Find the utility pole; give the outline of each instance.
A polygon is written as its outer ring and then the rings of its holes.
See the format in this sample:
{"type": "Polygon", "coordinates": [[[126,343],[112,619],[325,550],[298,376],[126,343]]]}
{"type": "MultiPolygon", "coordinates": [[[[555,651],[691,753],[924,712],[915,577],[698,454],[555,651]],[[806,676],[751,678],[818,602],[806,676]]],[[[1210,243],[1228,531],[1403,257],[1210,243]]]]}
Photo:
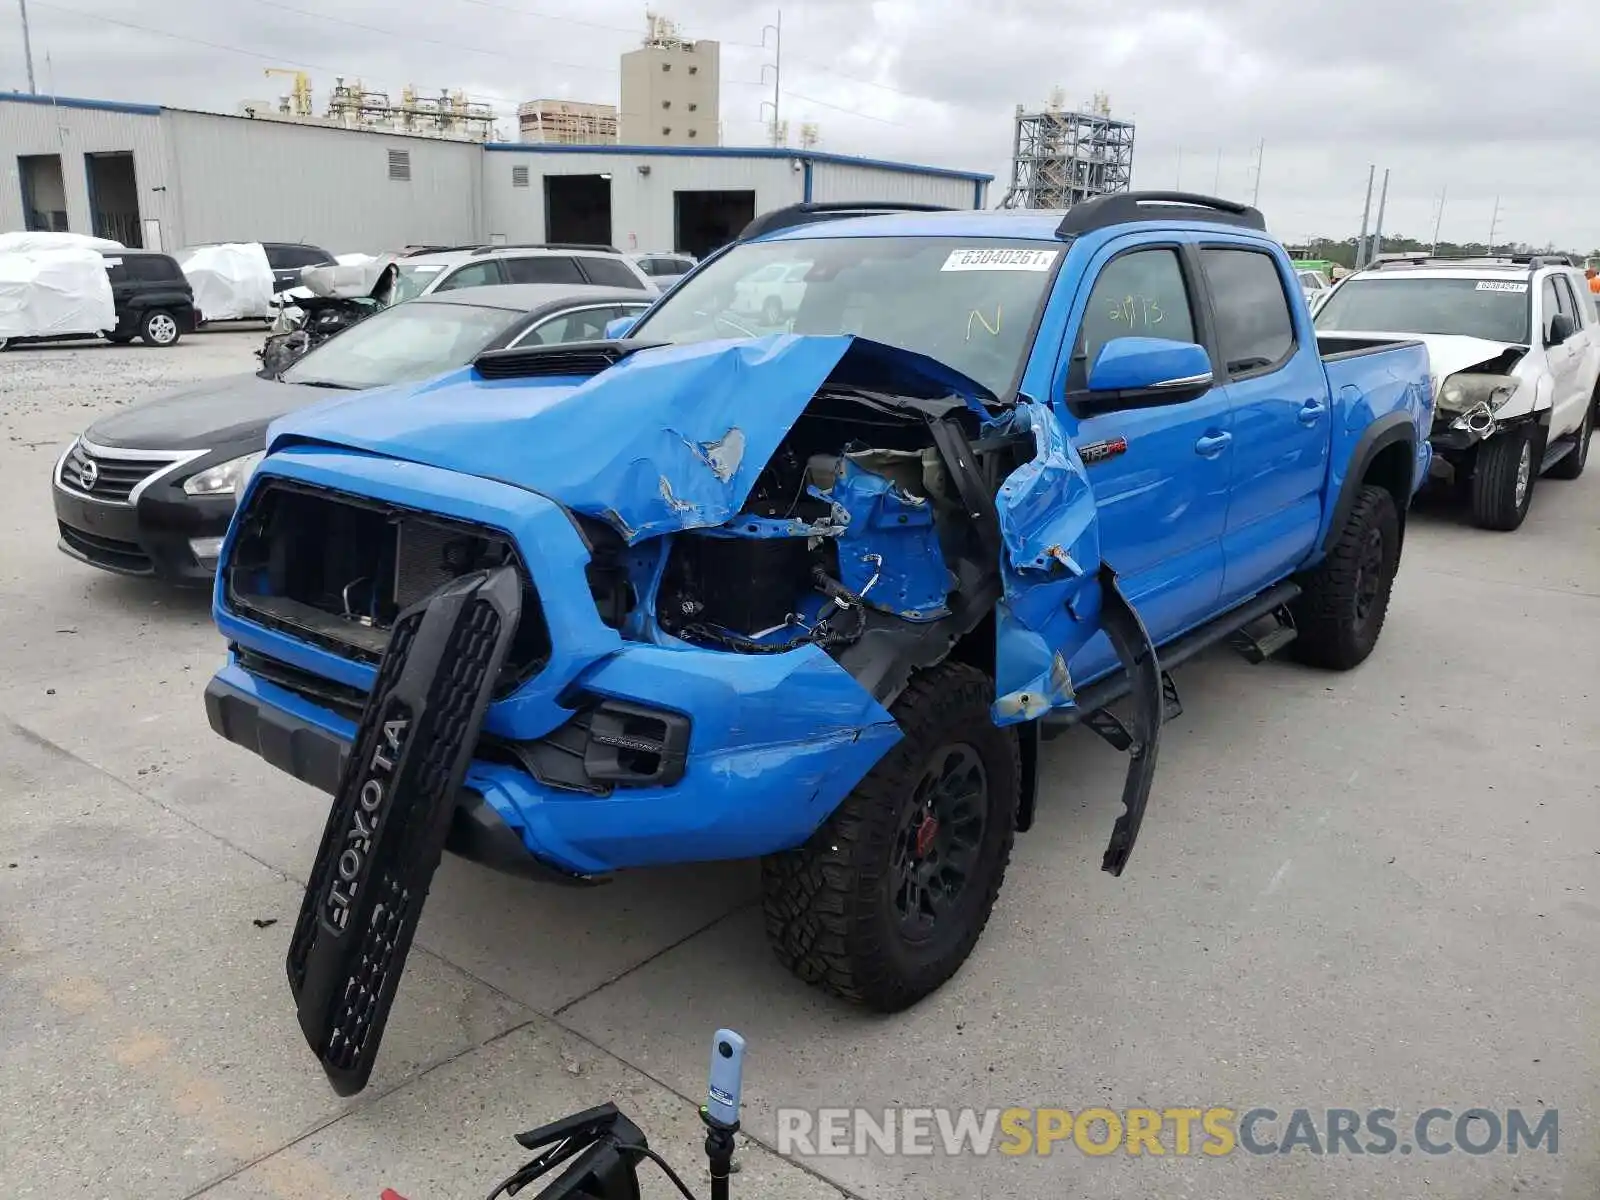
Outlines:
{"type": "Polygon", "coordinates": [[[1373,186],[1375,178],[1375,164],[1370,164],[1369,169],[1369,178],[1367,188],[1360,235],[1358,241],[1354,263],[1355,269],[1360,270],[1366,263],[1367,245],[1373,186]]]}
{"type": "Polygon", "coordinates": [[[1252,207],[1259,207],[1259,197],[1264,156],[1264,138],[1258,146],[1256,175],[1252,203],[1252,207]]]}
{"type": "Polygon", "coordinates": [[[1498,217],[1500,202],[1500,197],[1496,194],[1490,228],[1488,250],[1491,257],[1494,253],[1495,240],[1498,224],[1498,217]]]}
{"type": "Polygon", "coordinates": [[[1447,183],[1441,189],[1430,255],[1437,256],[1440,237],[1440,233],[1447,192],[1447,183]]]}
{"type": "Polygon", "coordinates": [[[30,94],[37,94],[35,80],[26,0],[19,0],[21,23],[22,37],[26,67],[28,90],[30,94]]]}
{"type": "Polygon", "coordinates": [[[1381,190],[1380,201],[1374,235],[1372,250],[1372,257],[1375,261],[1381,254],[1381,247],[1383,224],[1386,205],[1387,190],[1389,183],[1390,170],[1386,168],[1381,190]]]}
{"type": "Polygon", "coordinates": [[[1217,154],[1213,194],[1215,196],[1220,196],[1220,178],[1222,163],[1223,152],[1220,147],[1217,154]]]}
{"type": "MultiPolygon", "coordinates": [[[[772,137],[774,148],[780,144],[781,115],[780,99],[781,95],[781,9],[777,13],[775,24],[763,27],[762,34],[762,46],[766,48],[766,38],[768,31],[774,35],[774,63],[770,64],[774,72],[773,91],[772,95],[773,121],[772,137]]],[[[763,73],[766,68],[764,64],[763,73]]]]}

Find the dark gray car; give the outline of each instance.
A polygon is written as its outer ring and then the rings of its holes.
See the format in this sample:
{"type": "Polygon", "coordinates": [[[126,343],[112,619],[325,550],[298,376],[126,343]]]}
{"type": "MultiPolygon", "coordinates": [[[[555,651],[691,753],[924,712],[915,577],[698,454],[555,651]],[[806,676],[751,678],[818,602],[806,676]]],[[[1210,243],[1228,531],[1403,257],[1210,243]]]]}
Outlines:
{"type": "Polygon", "coordinates": [[[238,495],[265,448],[268,425],[280,416],[338,394],[421,380],[465,366],[484,350],[600,339],[610,321],[644,312],[650,302],[635,289],[509,284],[434,295],[381,311],[318,346],[278,375],[246,374],[212,380],[113,414],[94,423],[57,461],[52,483],[61,550],[73,558],[110,571],[195,584],[209,583],[238,495]]]}

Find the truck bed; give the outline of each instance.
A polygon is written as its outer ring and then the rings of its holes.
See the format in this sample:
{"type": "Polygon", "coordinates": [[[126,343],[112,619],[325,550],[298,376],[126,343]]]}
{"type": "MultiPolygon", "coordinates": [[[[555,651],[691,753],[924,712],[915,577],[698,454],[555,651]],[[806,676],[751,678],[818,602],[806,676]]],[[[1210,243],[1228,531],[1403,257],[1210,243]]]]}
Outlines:
{"type": "Polygon", "coordinates": [[[1372,355],[1402,347],[1420,347],[1421,343],[1414,340],[1398,340],[1386,338],[1360,337],[1318,334],[1317,339],[1318,350],[1324,362],[1329,363],[1372,355]]]}

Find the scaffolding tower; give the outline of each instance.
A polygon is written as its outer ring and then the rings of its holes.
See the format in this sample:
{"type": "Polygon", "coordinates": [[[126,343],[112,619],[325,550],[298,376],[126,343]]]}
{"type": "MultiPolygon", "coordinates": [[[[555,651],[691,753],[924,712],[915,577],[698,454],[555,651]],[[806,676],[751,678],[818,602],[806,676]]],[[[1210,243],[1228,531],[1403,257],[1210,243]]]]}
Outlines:
{"type": "Polygon", "coordinates": [[[1044,111],[1028,112],[1021,104],[1016,109],[1012,182],[1000,206],[1004,208],[1049,209],[1061,210],[1097,196],[1128,191],[1131,185],[1135,124],[1112,118],[1108,96],[1099,92],[1082,111],[1065,111],[1060,90],[1056,89],[1044,111]]]}

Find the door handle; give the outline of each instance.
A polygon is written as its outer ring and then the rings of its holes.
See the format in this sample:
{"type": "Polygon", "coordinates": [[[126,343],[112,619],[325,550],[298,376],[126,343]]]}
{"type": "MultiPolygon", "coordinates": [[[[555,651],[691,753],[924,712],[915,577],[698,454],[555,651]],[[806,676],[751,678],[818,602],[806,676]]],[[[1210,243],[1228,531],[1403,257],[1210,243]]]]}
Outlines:
{"type": "Polygon", "coordinates": [[[1320,399],[1313,399],[1307,401],[1301,408],[1299,416],[1300,423],[1307,426],[1314,425],[1327,410],[1327,406],[1320,399]]]}
{"type": "Polygon", "coordinates": [[[1232,441],[1232,434],[1227,432],[1212,434],[1208,434],[1199,438],[1195,444],[1195,452],[1205,458],[1217,457],[1232,441]]]}

